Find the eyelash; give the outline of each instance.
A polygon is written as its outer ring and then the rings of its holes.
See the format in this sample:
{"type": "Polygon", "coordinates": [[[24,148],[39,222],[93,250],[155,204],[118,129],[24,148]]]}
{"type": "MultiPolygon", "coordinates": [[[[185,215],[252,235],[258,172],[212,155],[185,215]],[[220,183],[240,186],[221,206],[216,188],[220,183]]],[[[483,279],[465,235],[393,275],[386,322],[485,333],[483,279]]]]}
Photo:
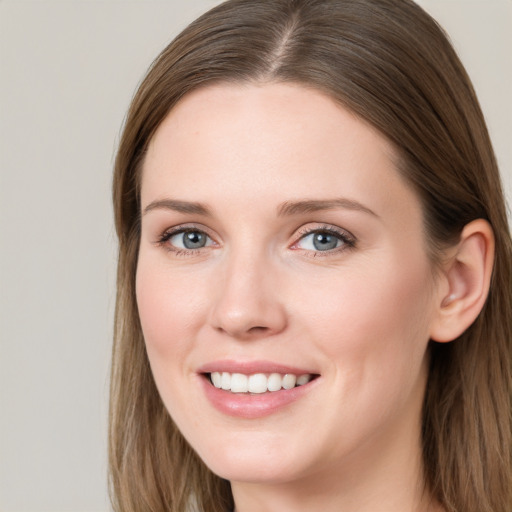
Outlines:
{"type": "MultiPolygon", "coordinates": [[[[351,233],[331,225],[324,225],[313,229],[309,228],[301,228],[298,232],[298,240],[292,244],[291,248],[295,250],[301,250],[309,257],[321,257],[330,255],[355,248],[357,240],[351,233]],[[317,233],[321,233],[333,236],[340,240],[342,245],[338,247],[324,251],[317,251],[293,248],[308,236],[317,233]]],[[[202,228],[191,225],[189,226],[178,226],[165,231],[158,239],[156,244],[165,248],[176,256],[183,257],[196,255],[209,246],[194,249],[184,249],[171,246],[168,242],[174,236],[190,232],[197,232],[203,234],[213,241],[213,239],[204,228],[202,228]]]]}
{"type": "MultiPolygon", "coordinates": [[[[298,233],[299,237],[297,241],[291,247],[296,246],[300,241],[304,240],[307,236],[320,233],[334,236],[341,241],[342,245],[338,247],[324,251],[319,251],[303,250],[304,254],[309,257],[325,257],[355,248],[357,240],[351,233],[331,225],[323,225],[323,226],[312,228],[301,228],[298,233]]],[[[301,250],[299,247],[294,250],[301,250]]]]}
{"type": "Polygon", "coordinates": [[[171,238],[177,235],[192,232],[202,233],[211,240],[213,239],[204,228],[202,228],[192,225],[185,226],[179,226],[167,230],[157,239],[156,245],[165,247],[167,251],[172,252],[176,256],[184,256],[182,257],[196,255],[207,247],[203,247],[195,249],[185,249],[174,247],[169,244],[168,243],[171,238]]]}

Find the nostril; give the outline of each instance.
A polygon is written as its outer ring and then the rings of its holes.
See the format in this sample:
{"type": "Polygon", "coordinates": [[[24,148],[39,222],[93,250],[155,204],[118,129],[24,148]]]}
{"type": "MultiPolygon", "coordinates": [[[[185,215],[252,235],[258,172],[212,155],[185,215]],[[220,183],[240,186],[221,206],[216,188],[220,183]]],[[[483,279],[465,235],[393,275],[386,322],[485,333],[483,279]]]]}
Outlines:
{"type": "Polygon", "coordinates": [[[250,327],[246,329],[242,329],[236,330],[234,329],[230,330],[221,326],[217,326],[216,330],[222,333],[237,337],[251,337],[260,335],[264,335],[270,332],[272,330],[268,327],[262,326],[258,326],[250,327]]]}
{"type": "Polygon", "coordinates": [[[251,328],[250,328],[248,332],[253,332],[255,333],[264,332],[268,330],[268,327],[260,326],[255,326],[251,328]]]}

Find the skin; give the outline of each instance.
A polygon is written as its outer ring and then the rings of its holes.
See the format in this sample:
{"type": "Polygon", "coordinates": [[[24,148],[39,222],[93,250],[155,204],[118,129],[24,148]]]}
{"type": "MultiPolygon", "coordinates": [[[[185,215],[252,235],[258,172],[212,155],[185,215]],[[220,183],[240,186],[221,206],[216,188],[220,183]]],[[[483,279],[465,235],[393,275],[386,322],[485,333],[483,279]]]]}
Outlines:
{"type": "Polygon", "coordinates": [[[433,505],[423,491],[421,459],[420,420],[427,373],[427,348],[441,295],[427,252],[420,201],[396,171],[394,149],[379,133],[321,93],[297,85],[271,83],[262,85],[215,85],[190,93],[170,112],[153,137],[144,162],[141,193],[142,229],[137,275],[137,301],[150,364],[164,404],[185,437],[213,472],[231,481],[238,512],[265,511],[424,511],[433,505]],[[216,410],[206,397],[198,370],[204,364],[227,359],[245,362],[263,360],[305,368],[319,375],[307,392],[296,401],[264,417],[252,419],[233,417],[216,410]],[[206,247],[182,250],[182,234],[160,241],[171,228],[187,227],[208,234],[206,247]],[[327,228],[342,233],[336,249],[315,250],[310,232],[327,228]],[[298,208],[283,215],[283,205],[299,201],[329,201],[342,198],[346,202],[313,211],[298,208]],[[209,211],[165,207],[163,200],[202,203],[209,211]]]}

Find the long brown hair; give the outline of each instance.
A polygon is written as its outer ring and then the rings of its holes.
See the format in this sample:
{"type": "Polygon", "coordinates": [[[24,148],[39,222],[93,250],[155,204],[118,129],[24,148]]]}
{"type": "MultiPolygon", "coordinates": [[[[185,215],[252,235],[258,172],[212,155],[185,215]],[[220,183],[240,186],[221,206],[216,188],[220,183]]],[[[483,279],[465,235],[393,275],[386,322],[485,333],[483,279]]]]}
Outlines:
{"type": "Polygon", "coordinates": [[[135,300],[135,278],[140,231],[140,193],[141,166],[148,143],[167,113],[188,92],[215,82],[293,82],[320,90],[374,126],[393,143],[400,157],[398,169],[421,198],[428,242],[434,262],[444,246],[456,242],[464,225],[477,218],[487,219],[495,232],[496,252],[490,294],[478,319],[458,340],[448,344],[431,344],[431,365],[423,411],[423,456],[427,488],[449,512],[504,512],[512,510],[511,372],[512,316],[512,250],[504,200],[497,165],[483,117],[468,76],[442,30],[431,17],[411,0],[229,0],[202,16],[182,32],[154,62],[131,103],[115,164],[113,196],[119,247],[118,282],[111,384],[110,429],[110,468],[112,501],[117,512],[183,512],[193,505],[199,510],[225,512],[233,506],[229,483],[210,472],[179,433],[161,402],[149,368],[135,300]]]}

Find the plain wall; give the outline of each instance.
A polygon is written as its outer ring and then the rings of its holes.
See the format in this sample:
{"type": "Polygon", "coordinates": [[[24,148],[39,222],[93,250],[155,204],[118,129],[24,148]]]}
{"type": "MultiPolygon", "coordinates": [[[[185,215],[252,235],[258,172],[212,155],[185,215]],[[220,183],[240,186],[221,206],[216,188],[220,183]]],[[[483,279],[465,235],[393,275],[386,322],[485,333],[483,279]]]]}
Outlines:
{"type": "MultiPolygon", "coordinates": [[[[106,422],[109,363],[114,303],[115,245],[110,199],[111,172],[115,149],[128,102],[148,65],[171,38],[199,13],[219,2],[215,0],[116,1],[50,0],[0,0],[0,334],[0,512],[103,512],[109,510],[106,486],[106,422]]],[[[483,107],[505,179],[508,196],[512,198],[512,105],[510,85],[512,81],[512,0],[424,0],[419,2],[445,26],[473,79],[483,107]]]]}

